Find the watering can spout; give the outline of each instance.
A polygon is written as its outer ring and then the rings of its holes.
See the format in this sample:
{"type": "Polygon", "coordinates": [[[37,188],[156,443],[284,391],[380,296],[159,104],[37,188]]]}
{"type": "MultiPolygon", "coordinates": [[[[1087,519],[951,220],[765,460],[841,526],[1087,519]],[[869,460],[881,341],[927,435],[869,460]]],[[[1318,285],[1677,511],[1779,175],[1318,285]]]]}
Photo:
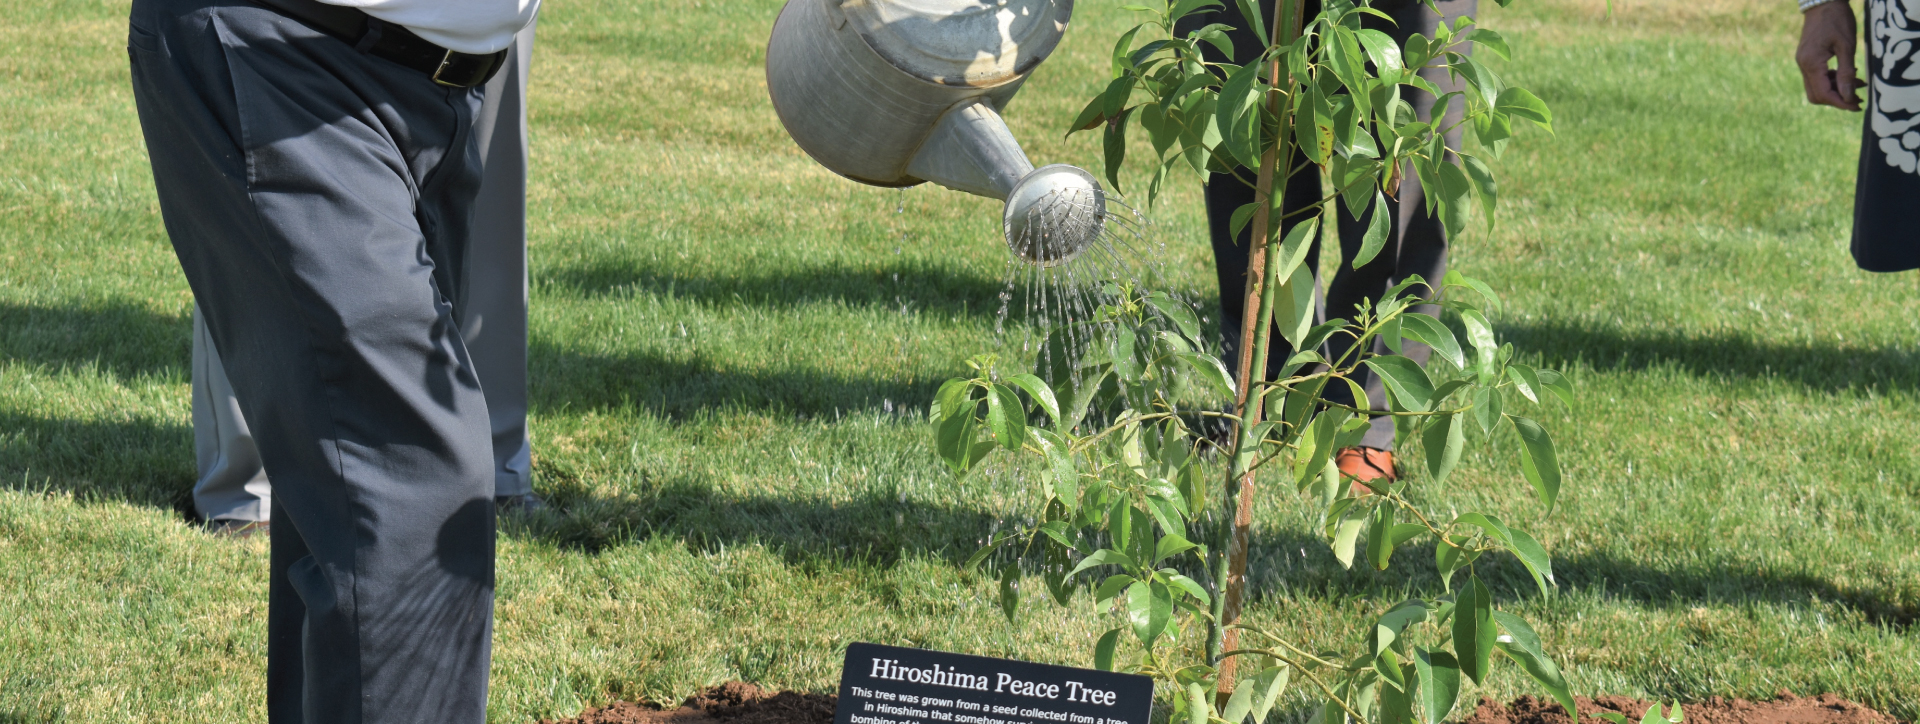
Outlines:
{"type": "Polygon", "coordinates": [[[926,141],[906,168],[909,175],[952,189],[1005,201],[1020,181],[1035,168],[991,104],[980,99],[971,99],[956,106],[943,115],[926,141]]]}

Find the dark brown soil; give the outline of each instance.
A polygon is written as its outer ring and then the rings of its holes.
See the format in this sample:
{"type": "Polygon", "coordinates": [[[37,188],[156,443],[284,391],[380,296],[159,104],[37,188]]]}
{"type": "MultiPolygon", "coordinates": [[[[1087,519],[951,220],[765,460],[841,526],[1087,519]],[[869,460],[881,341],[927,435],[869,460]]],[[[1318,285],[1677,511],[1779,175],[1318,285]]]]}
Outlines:
{"type": "MultiPolygon", "coordinates": [[[[1811,698],[1801,698],[1783,690],[1771,701],[1760,702],[1714,697],[1702,702],[1681,704],[1686,724],[1897,724],[1898,720],[1832,694],[1811,698]]],[[[1574,724],[1559,704],[1529,696],[1523,696],[1504,706],[1484,697],[1463,724],[1574,724]]],[[[1595,715],[1605,712],[1623,713],[1631,722],[1637,722],[1653,703],[1619,696],[1603,696],[1596,699],[1575,697],[1583,724],[1604,724],[1595,715]]]]}
{"type": "MultiPolygon", "coordinates": [[[[543,720],[539,724],[832,724],[837,695],[768,691],[752,684],[733,682],[703,690],[670,711],[656,705],[621,702],[581,712],[576,718],[562,720],[543,720]]],[[[1687,724],[1900,724],[1899,720],[1831,694],[1805,699],[1781,690],[1774,700],[1761,702],[1714,697],[1702,702],[1682,704],[1687,724]]],[[[1574,724],[1558,704],[1524,695],[1505,706],[1484,697],[1462,724],[1574,724]]],[[[1583,724],[1601,724],[1594,715],[1617,711],[1637,723],[1652,702],[1618,696],[1603,696],[1596,699],[1576,697],[1583,724]]]]}
{"type": "Polygon", "coordinates": [[[838,695],[824,694],[803,694],[790,691],[771,692],[749,683],[731,682],[703,690],[681,704],[679,708],[668,710],[655,705],[617,702],[605,707],[585,710],[575,718],[563,720],[544,720],[539,724],[832,724],[838,695]]]}

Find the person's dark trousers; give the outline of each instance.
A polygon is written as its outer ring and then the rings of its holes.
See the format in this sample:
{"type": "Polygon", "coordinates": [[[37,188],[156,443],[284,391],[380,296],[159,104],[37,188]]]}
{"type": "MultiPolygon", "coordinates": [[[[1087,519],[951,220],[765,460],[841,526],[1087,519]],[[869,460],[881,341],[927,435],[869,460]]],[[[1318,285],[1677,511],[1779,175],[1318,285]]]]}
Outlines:
{"type": "MultiPolygon", "coordinates": [[[[1395,284],[1415,273],[1437,285],[1447,269],[1447,236],[1440,220],[1426,213],[1421,185],[1410,166],[1404,170],[1397,198],[1388,198],[1386,208],[1394,220],[1388,242],[1376,258],[1356,271],[1351,264],[1375,210],[1356,218],[1339,202],[1336,227],[1341,245],[1341,266],[1324,293],[1319,317],[1352,319],[1361,300],[1376,300],[1395,284]]],[[[1222,359],[1231,366],[1238,362],[1252,224],[1235,237],[1230,230],[1232,213],[1255,199],[1255,188],[1229,174],[1210,174],[1204,191],[1221,297],[1222,359]]],[[[1394,18],[1394,24],[1373,16],[1364,17],[1364,26],[1377,29],[1403,44],[1412,33],[1431,35],[1438,23],[1474,13],[1478,0],[1440,0],[1438,15],[1417,0],[1377,0],[1371,5],[1394,18]]],[[[1229,7],[1189,20],[1195,28],[1219,21],[1240,29],[1231,35],[1238,64],[1258,54],[1258,41],[1241,17],[1234,2],[1229,7]]],[[[1309,166],[1287,180],[1282,209],[1289,213],[1311,206],[1326,194],[1318,168],[1309,166]]],[[[1391,450],[1395,433],[1391,417],[1377,417],[1360,445],[1391,450]]],[[[1355,376],[1369,395],[1368,409],[1386,411],[1387,403],[1382,382],[1364,368],[1355,376]]],[[[1272,336],[1268,370],[1270,380],[1293,352],[1276,330],[1272,336]]],[[[1402,85],[1402,93],[1423,120],[1429,120],[1435,99],[1428,94],[1402,85]]],[[[1460,89],[1444,68],[1426,68],[1420,75],[1445,91],[1460,89]]],[[[1407,342],[1402,352],[1424,366],[1430,351],[1422,344],[1407,342]]],[[[1325,394],[1335,402],[1351,404],[1346,386],[1334,385],[1325,394]]],[[[1463,111],[1457,99],[1449,108],[1446,126],[1459,123],[1463,111]]],[[[1335,341],[1323,352],[1333,360],[1349,350],[1335,341]]],[[[1317,272],[1320,247],[1316,241],[1306,261],[1317,272]]],[[[1273,0],[1262,0],[1262,14],[1270,22],[1276,9],[1273,0]]],[[[1309,217],[1304,214],[1287,219],[1281,227],[1286,232],[1309,217]]],[[[1457,128],[1445,137],[1449,148],[1459,148],[1460,134],[1457,128]]],[[[1304,17],[1309,19],[1320,10],[1317,0],[1308,0],[1304,17]]],[[[1287,165],[1294,168],[1307,161],[1297,153],[1287,165]]],[[[1432,315],[1436,310],[1432,305],[1418,305],[1415,310],[1432,315]]],[[[1376,343],[1376,353],[1388,353],[1383,343],[1376,343]]]]}
{"type": "Polygon", "coordinates": [[[270,570],[268,712],[275,723],[484,722],[492,620],[494,531],[494,476],[487,408],[445,290],[455,290],[479,171],[470,127],[479,101],[475,91],[437,86],[424,74],[373,56],[274,11],[235,0],[134,0],[129,38],[133,88],[166,227],[275,487],[270,570]]]}

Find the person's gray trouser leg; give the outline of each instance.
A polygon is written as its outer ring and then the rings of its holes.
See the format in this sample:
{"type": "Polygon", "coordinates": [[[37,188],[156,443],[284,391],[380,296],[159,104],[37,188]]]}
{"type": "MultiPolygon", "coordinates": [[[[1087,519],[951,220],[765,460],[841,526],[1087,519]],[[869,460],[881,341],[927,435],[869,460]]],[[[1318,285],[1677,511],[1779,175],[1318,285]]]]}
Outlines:
{"type": "Polygon", "coordinates": [[[525,99],[535,28],[531,24],[516,35],[506,66],[485,87],[485,99],[475,128],[484,179],[475,205],[464,285],[455,298],[460,327],[478,371],[491,418],[497,497],[524,495],[532,493],[530,449],[527,426],[527,312],[526,202],[527,144],[525,99]]]}
{"type": "Polygon", "coordinates": [[[196,461],[199,476],[192,492],[195,509],[205,521],[262,521],[270,519],[271,488],[219,357],[208,335],[203,318],[196,305],[193,311],[192,370],[191,400],[196,461]]]}
{"type": "Polygon", "coordinates": [[[369,55],[263,7],[217,0],[134,0],[129,35],[132,85],[165,226],[274,485],[268,628],[268,713],[272,722],[330,724],[484,721],[492,626],[494,525],[492,458],[487,406],[445,290],[459,289],[472,202],[480,182],[471,124],[479,106],[476,92],[437,86],[426,75],[369,55]]]}
{"type": "MultiPolygon", "coordinates": [[[[532,493],[526,395],[527,294],[525,235],[525,196],[527,161],[525,98],[535,28],[531,25],[519,33],[503,69],[487,84],[476,131],[483,168],[483,179],[469,241],[466,288],[457,295],[460,327],[479,373],[490,413],[496,468],[496,497],[532,493]]],[[[192,399],[198,478],[192,494],[197,514],[204,520],[268,521],[272,492],[226,376],[196,309],[193,340],[192,399]],[[202,349],[210,360],[203,364],[202,349]]]]}

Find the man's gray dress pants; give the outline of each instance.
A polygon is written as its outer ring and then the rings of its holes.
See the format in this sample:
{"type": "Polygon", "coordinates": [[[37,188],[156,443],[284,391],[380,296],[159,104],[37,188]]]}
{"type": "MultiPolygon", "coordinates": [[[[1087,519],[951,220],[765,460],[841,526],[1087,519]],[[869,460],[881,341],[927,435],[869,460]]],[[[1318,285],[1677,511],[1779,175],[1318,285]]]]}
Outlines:
{"type": "Polygon", "coordinates": [[[268,712],[274,723],[481,722],[485,717],[494,577],[493,459],[487,407],[453,309],[464,271],[471,208],[480,183],[474,127],[479,92],[437,86],[425,75],[371,55],[270,10],[232,0],[134,0],[129,37],[133,88],[167,231],[274,486],[269,619],[268,712]]]}
{"type": "MultiPolygon", "coordinates": [[[[484,389],[493,437],[496,498],[532,493],[527,417],[526,376],[527,310],[525,196],[527,161],[525,97],[535,27],[530,25],[517,35],[504,67],[487,84],[475,127],[482,169],[482,181],[469,234],[465,277],[456,317],[484,389]]],[[[217,352],[196,307],[193,328],[192,399],[194,437],[198,477],[192,493],[196,511],[203,520],[268,521],[272,489],[217,352]]]]}

